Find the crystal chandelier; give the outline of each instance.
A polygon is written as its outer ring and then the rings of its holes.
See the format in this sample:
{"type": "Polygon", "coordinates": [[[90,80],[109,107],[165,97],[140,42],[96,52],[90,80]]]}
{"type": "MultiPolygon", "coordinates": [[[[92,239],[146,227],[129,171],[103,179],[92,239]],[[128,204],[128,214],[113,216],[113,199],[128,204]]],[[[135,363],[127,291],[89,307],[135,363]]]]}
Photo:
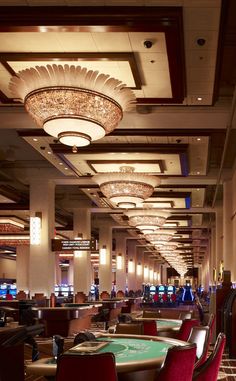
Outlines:
{"type": "Polygon", "coordinates": [[[147,234],[145,237],[147,240],[154,244],[158,243],[159,242],[167,242],[171,241],[173,237],[176,232],[175,230],[160,229],[155,233],[151,234],[147,234]]]}
{"type": "Polygon", "coordinates": [[[153,176],[134,172],[134,168],[130,166],[120,166],[120,172],[116,172],[104,173],[98,174],[93,177],[94,181],[99,185],[100,189],[105,196],[112,202],[121,208],[133,208],[151,196],[155,188],[160,184],[160,180],[157,176],[153,176]]]}
{"type": "Polygon", "coordinates": [[[130,225],[135,227],[142,231],[145,234],[150,234],[152,233],[164,224],[166,220],[170,215],[168,212],[164,211],[160,211],[160,209],[144,209],[142,210],[132,210],[128,211],[125,213],[129,218],[129,223],[130,225]]]}
{"type": "Polygon", "coordinates": [[[71,146],[87,146],[91,141],[100,139],[115,129],[123,116],[123,111],[127,109],[133,103],[135,98],[131,90],[127,88],[119,80],[112,78],[107,75],[73,65],[54,65],[38,66],[20,71],[16,76],[11,78],[9,87],[14,97],[19,98],[24,104],[27,111],[39,126],[44,128],[47,133],[57,138],[62,143],[71,146]]]}

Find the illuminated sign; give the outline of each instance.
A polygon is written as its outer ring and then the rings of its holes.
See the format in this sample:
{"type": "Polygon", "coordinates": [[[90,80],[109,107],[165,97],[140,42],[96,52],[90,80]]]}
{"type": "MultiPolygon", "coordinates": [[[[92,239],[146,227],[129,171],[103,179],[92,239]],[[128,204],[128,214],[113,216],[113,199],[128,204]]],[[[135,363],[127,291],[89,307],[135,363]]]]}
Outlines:
{"type": "Polygon", "coordinates": [[[52,248],[51,246],[52,251],[72,251],[85,250],[83,251],[97,250],[97,241],[92,239],[93,240],[64,240],[52,239],[52,248]]]}

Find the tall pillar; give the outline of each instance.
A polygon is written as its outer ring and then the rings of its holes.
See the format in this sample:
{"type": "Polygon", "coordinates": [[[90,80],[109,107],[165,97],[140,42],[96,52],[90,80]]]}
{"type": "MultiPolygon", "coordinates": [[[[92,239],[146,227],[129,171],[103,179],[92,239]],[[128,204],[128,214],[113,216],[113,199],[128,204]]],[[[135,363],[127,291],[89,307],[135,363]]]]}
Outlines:
{"type": "Polygon", "coordinates": [[[217,278],[219,277],[220,269],[220,265],[223,260],[223,210],[222,206],[217,206],[216,209],[216,264],[217,278]]]}
{"type": "Polygon", "coordinates": [[[128,262],[128,269],[127,282],[129,292],[131,290],[136,291],[136,249],[137,241],[133,239],[128,239],[127,242],[128,262]]]}
{"type": "Polygon", "coordinates": [[[236,284],[236,268],[235,264],[236,256],[236,231],[236,196],[235,192],[236,182],[236,171],[235,169],[232,181],[232,197],[233,201],[232,204],[233,210],[231,215],[232,227],[232,238],[233,244],[232,249],[232,253],[228,262],[231,270],[231,282],[235,284],[234,285],[236,284]]]}
{"type": "Polygon", "coordinates": [[[16,275],[17,291],[23,290],[24,292],[28,292],[29,290],[29,264],[30,246],[28,245],[21,245],[16,247],[16,252],[17,256],[16,257],[16,275]]]}
{"type": "Polygon", "coordinates": [[[62,283],[61,274],[61,269],[59,263],[60,265],[60,258],[58,254],[57,254],[55,258],[55,284],[60,285],[62,283]]]}
{"type": "Polygon", "coordinates": [[[214,286],[216,285],[216,281],[214,278],[214,273],[216,270],[216,230],[215,226],[212,226],[211,229],[210,248],[209,268],[210,270],[210,285],[214,286]]]}
{"type": "Polygon", "coordinates": [[[231,271],[233,264],[233,237],[232,222],[231,218],[233,214],[232,207],[233,209],[232,194],[232,181],[226,181],[223,185],[223,253],[224,269],[227,270],[231,271]]]}
{"type": "Polygon", "coordinates": [[[144,282],[143,277],[144,259],[144,248],[142,247],[137,246],[136,249],[136,289],[138,290],[142,290],[142,286],[144,282]]]}
{"type": "MultiPolygon", "coordinates": [[[[83,292],[87,295],[89,294],[90,288],[93,281],[91,278],[91,258],[90,251],[81,251],[83,250],[74,253],[73,270],[74,268],[74,295],[78,292],[83,292]]],[[[74,214],[73,216],[74,232],[74,238],[78,237],[78,234],[82,235],[82,239],[91,239],[91,212],[89,208],[79,208],[73,210],[74,214]]]]}
{"type": "Polygon", "coordinates": [[[52,292],[54,292],[55,276],[55,253],[51,251],[51,239],[54,238],[55,220],[55,185],[53,181],[49,180],[44,180],[40,178],[30,180],[30,216],[33,217],[40,212],[42,217],[41,222],[41,242],[37,245],[30,245],[29,276],[29,287],[31,296],[37,293],[44,293],[44,295],[49,297],[52,292]]]}
{"type": "Polygon", "coordinates": [[[108,291],[106,292],[110,293],[112,289],[112,227],[111,223],[107,222],[102,225],[99,226],[99,252],[101,249],[105,249],[104,255],[105,259],[105,263],[100,263],[99,266],[99,292],[108,291]]]}
{"type": "Polygon", "coordinates": [[[121,290],[125,293],[126,281],[126,240],[127,234],[125,233],[126,234],[119,233],[114,236],[116,243],[116,291],[121,290]],[[117,268],[120,266],[118,264],[120,260],[121,264],[121,268],[117,268]]]}

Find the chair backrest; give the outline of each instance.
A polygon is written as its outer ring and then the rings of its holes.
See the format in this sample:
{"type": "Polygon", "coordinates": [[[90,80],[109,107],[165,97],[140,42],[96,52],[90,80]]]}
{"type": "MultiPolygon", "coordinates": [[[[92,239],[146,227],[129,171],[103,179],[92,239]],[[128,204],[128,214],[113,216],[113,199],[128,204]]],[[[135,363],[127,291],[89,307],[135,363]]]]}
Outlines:
{"type": "Polygon", "coordinates": [[[192,317],[192,313],[189,311],[183,311],[185,312],[180,312],[179,317],[178,315],[178,319],[183,320],[187,319],[191,319],[192,317]]]}
{"type": "Polygon", "coordinates": [[[155,320],[146,320],[148,321],[143,321],[143,333],[144,335],[157,336],[158,332],[157,334],[157,325],[155,320]]]}
{"type": "Polygon", "coordinates": [[[205,326],[194,326],[191,331],[188,340],[189,343],[195,343],[197,347],[197,351],[196,354],[197,360],[195,363],[195,369],[205,362],[207,358],[208,350],[210,342],[210,331],[209,327],[205,326]]]}
{"type": "Polygon", "coordinates": [[[226,340],[226,336],[222,333],[219,333],[213,350],[211,354],[205,362],[199,367],[194,371],[193,380],[194,381],[217,381],[217,378],[220,365],[225,345],[226,340]]]}
{"type": "Polygon", "coordinates": [[[206,325],[209,327],[210,331],[210,341],[211,341],[213,334],[213,332],[215,324],[216,318],[214,313],[211,313],[209,316],[209,317],[208,321],[206,325]]]}
{"type": "Polygon", "coordinates": [[[190,335],[191,330],[194,326],[198,326],[199,325],[199,321],[196,319],[187,319],[183,320],[183,321],[179,331],[177,335],[177,339],[185,341],[187,341],[190,335]]]}
{"type": "Polygon", "coordinates": [[[188,381],[192,380],[193,373],[195,360],[196,356],[196,344],[189,344],[184,346],[174,346],[168,349],[167,355],[165,359],[164,363],[157,375],[154,381],[173,381],[173,379],[176,381],[188,381]]]}
{"type": "Polygon", "coordinates": [[[84,354],[80,355],[76,354],[65,354],[59,357],[57,368],[56,377],[55,381],[82,381],[86,380],[91,381],[95,380],[98,381],[117,381],[116,367],[114,354],[109,352],[104,353],[94,354],[84,354]]]}
{"type": "Polygon", "coordinates": [[[161,312],[159,311],[154,311],[144,310],[143,313],[143,318],[160,318],[161,316],[161,312]]]}
{"type": "Polygon", "coordinates": [[[131,334],[142,335],[143,333],[143,326],[142,322],[136,322],[134,323],[117,323],[115,333],[118,334],[131,334]]]}

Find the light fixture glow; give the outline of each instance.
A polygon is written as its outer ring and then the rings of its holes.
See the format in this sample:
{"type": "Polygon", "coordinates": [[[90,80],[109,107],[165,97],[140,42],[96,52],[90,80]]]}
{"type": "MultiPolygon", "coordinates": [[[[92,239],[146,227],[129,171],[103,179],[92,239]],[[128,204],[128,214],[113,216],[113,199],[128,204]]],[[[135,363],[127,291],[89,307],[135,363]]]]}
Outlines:
{"type": "Polygon", "coordinates": [[[144,266],[144,278],[147,279],[149,274],[149,270],[147,266],[144,266]]]}
{"type": "Polygon", "coordinates": [[[135,99],[134,95],[131,90],[118,80],[91,70],[77,66],[64,64],[64,66],[53,64],[54,65],[38,66],[20,71],[17,75],[12,77],[9,86],[14,98],[20,98],[25,106],[26,110],[38,125],[43,128],[48,134],[57,138],[63,144],[71,146],[87,146],[91,141],[100,139],[115,129],[123,116],[123,111],[129,108],[135,99]]]}
{"type": "Polygon", "coordinates": [[[30,244],[33,245],[40,245],[41,241],[41,218],[37,216],[33,216],[35,217],[30,217],[30,244]]]}
{"type": "Polygon", "coordinates": [[[134,264],[133,259],[129,259],[128,266],[128,273],[134,273],[134,264]]]}
{"type": "Polygon", "coordinates": [[[119,253],[116,258],[116,266],[117,270],[122,270],[123,268],[123,258],[121,253],[119,253]]]}
{"type": "Polygon", "coordinates": [[[124,165],[120,167],[120,172],[101,173],[94,176],[93,178],[95,182],[99,185],[100,189],[105,196],[112,202],[119,207],[127,209],[130,208],[134,208],[152,195],[154,188],[160,184],[160,179],[156,176],[147,175],[142,173],[138,173],[134,172],[134,167],[124,165]]]}
{"type": "Polygon", "coordinates": [[[141,276],[142,274],[142,267],[141,263],[138,263],[137,266],[136,272],[138,276],[141,276]]]}
{"type": "Polygon", "coordinates": [[[106,246],[103,246],[99,251],[99,255],[100,265],[106,265],[107,261],[106,256],[107,253],[106,246]]]}

